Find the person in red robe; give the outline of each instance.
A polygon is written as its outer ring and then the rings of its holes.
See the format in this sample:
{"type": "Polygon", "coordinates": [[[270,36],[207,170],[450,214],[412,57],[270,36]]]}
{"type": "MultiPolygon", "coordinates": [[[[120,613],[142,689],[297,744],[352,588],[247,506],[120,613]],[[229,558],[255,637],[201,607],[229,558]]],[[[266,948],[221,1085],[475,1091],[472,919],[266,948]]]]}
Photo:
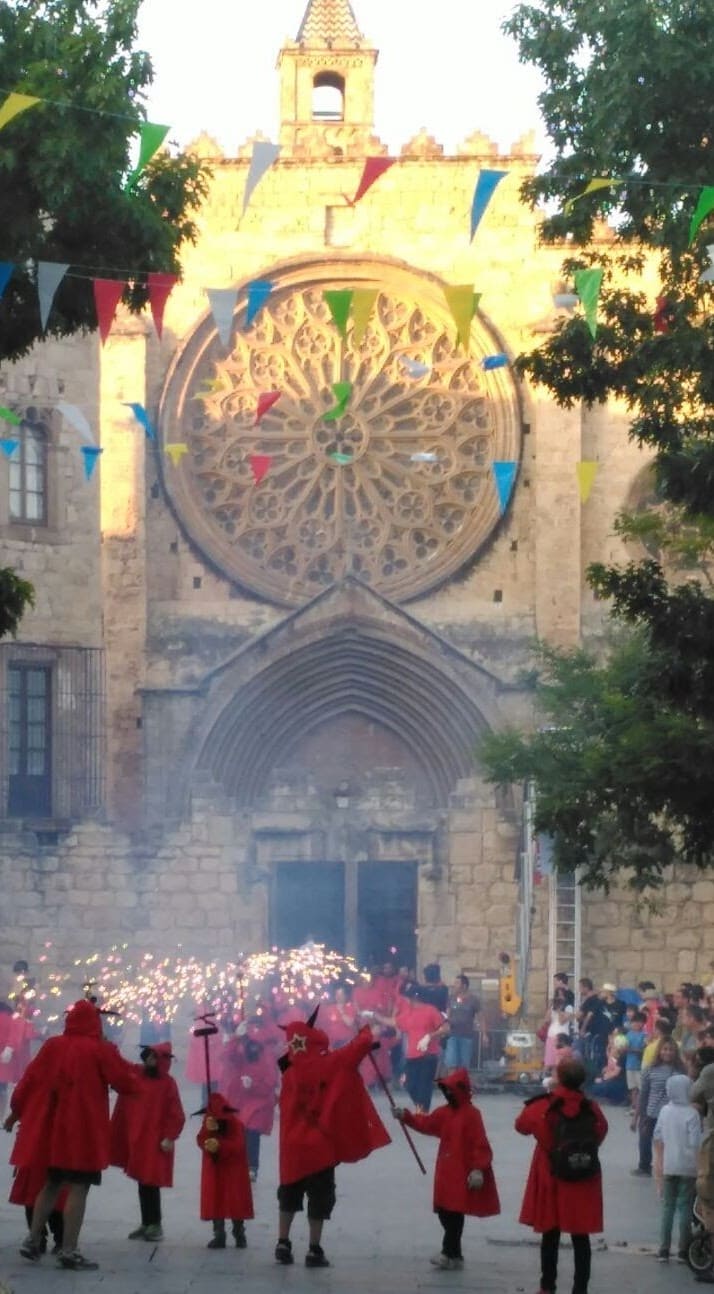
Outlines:
{"type": "Polygon", "coordinates": [[[461,1245],[465,1216],[489,1217],[500,1213],[500,1203],[492,1166],[492,1152],[480,1111],[471,1103],[472,1090],[467,1069],[456,1069],[438,1083],[447,1103],[428,1115],[394,1107],[393,1114],[405,1125],[421,1133],[440,1138],[435,1170],[433,1205],[444,1231],[441,1252],[430,1260],[433,1266],[446,1270],[462,1269],[463,1257],[461,1245]]]}
{"type": "Polygon", "coordinates": [[[286,1026],[287,1052],[281,1060],[279,1184],[279,1236],[275,1252],[276,1261],[286,1266],[293,1263],[290,1231],[296,1213],[301,1211],[306,1197],[310,1243],[304,1264],[312,1268],[330,1266],[321,1245],[324,1222],[330,1219],[335,1202],[335,1166],[341,1162],[357,1162],[391,1141],[357,1071],[362,1060],[377,1045],[369,1028],[364,1028],[345,1046],[330,1053],[327,1034],[314,1027],[316,1011],[308,1022],[296,1022],[286,1026]]]}
{"type": "MultiPolygon", "coordinates": [[[[36,1157],[33,1162],[14,1167],[13,1179],[8,1202],[24,1206],[28,1228],[32,1227],[33,1215],[35,1203],[46,1181],[48,1168],[47,1154],[50,1114],[50,1109],[44,1088],[36,1084],[23,1083],[14,1101],[14,1109],[4,1122],[4,1131],[11,1132],[17,1122],[21,1120],[27,1130],[33,1129],[36,1152],[36,1157]],[[44,1122],[44,1131],[35,1128],[39,1120],[44,1122]]],[[[54,1242],[53,1254],[59,1253],[63,1245],[64,1223],[63,1213],[66,1197],[66,1190],[60,1193],[43,1232],[40,1237],[40,1249],[43,1254],[47,1249],[49,1230],[54,1242]]],[[[17,1165],[17,1140],[10,1155],[10,1164],[17,1165]]],[[[28,1158],[21,1155],[20,1160],[28,1158]]]]}
{"type": "Polygon", "coordinates": [[[533,1136],[536,1141],[519,1220],[541,1234],[541,1294],[552,1294],[556,1285],[558,1258],[561,1232],[571,1233],[575,1270],[573,1294],[587,1294],[591,1263],[590,1235],[603,1231],[603,1206],[602,1179],[600,1170],[582,1180],[565,1180],[554,1171],[551,1156],[556,1144],[557,1128],[560,1118],[575,1119],[585,1107],[592,1112],[593,1137],[599,1146],[608,1132],[608,1123],[599,1105],[585,1096],[582,1089],[586,1079],[586,1070],[578,1059],[569,1059],[558,1065],[556,1085],[549,1092],[526,1103],[514,1126],[520,1134],[533,1136]]]}
{"type": "Polygon", "coordinates": [[[274,1056],[263,1044],[251,1036],[249,1031],[245,1036],[231,1039],[224,1049],[222,1089],[225,1093],[228,1104],[237,1109],[244,1128],[250,1180],[257,1181],[260,1162],[260,1139],[272,1133],[276,1102],[278,1072],[274,1056]]]}
{"type": "Polygon", "coordinates": [[[14,1150],[14,1162],[18,1168],[32,1167],[43,1156],[48,1168],[45,1183],[35,1202],[31,1230],[19,1252],[33,1262],[41,1256],[41,1239],[48,1219],[63,1188],[67,1188],[63,1248],[58,1257],[58,1266],[73,1270],[96,1270],[98,1265],[83,1258],[77,1246],[90,1186],[101,1182],[101,1173],[110,1163],[109,1087],[126,1094],[138,1089],[131,1065],[121,1057],[116,1047],[103,1039],[100,1013],[90,1001],[80,1000],[67,1013],[63,1035],[48,1039],[30,1063],[11,1097],[11,1109],[20,1119],[20,1128],[14,1150]],[[33,1109],[42,1111],[42,1117],[21,1117],[28,1092],[33,1093],[33,1109]]]}
{"type": "Polygon", "coordinates": [[[138,1089],[134,1095],[119,1095],[111,1120],[111,1164],[123,1169],[126,1175],[138,1182],[141,1225],[129,1234],[129,1239],[140,1239],[154,1243],[163,1239],[161,1197],[161,1188],[173,1186],[174,1145],[185,1125],[185,1117],[177,1085],[170,1073],[172,1055],[171,1044],[167,1042],[143,1048],[141,1054],[142,1064],[133,1067],[138,1089]]]}
{"type": "Polygon", "coordinates": [[[244,1131],[241,1121],[224,1096],[217,1092],[209,1095],[201,1127],[196,1139],[202,1152],[200,1213],[201,1219],[212,1221],[214,1234],[207,1247],[211,1249],[222,1249],[226,1247],[225,1218],[231,1219],[236,1248],[246,1248],[245,1220],[253,1218],[254,1214],[244,1131]]]}
{"type": "Polygon", "coordinates": [[[344,987],[338,986],[334,991],[332,1002],[324,1005],[321,1009],[321,1018],[331,1046],[335,1050],[343,1046],[354,1038],[356,1030],[357,1013],[353,1002],[349,1001],[344,987]]]}

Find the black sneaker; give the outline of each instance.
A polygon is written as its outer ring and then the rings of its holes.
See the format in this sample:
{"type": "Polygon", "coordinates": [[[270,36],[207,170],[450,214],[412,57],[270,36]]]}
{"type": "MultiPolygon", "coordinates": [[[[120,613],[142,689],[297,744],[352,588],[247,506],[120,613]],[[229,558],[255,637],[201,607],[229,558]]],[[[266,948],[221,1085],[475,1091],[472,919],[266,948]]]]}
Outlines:
{"type": "Polygon", "coordinates": [[[82,1254],[77,1251],[69,1253],[61,1251],[58,1256],[58,1265],[60,1268],[78,1271],[95,1271],[99,1269],[99,1264],[84,1258],[82,1254]]]}
{"type": "Polygon", "coordinates": [[[276,1246],[275,1253],[275,1258],[277,1262],[283,1265],[290,1265],[294,1263],[291,1240],[279,1240],[276,1246]]]}
{"type": "Polygon", "coordinates": [[[29,1234],[21,1246],[19,1253],[26,1259],[33,1262],[39,1261],[41,1254],[40,1246],[34,1242],[31,1235],[29,1234]]]}
{"type": "Polygon", "coordinates": [[[630,1170],[630,1175],[637,1177],[651,1177],[652,1173],[651,1169],[646,1169],[639,1167],[630,1170]]]}
{"type": "Polygon", "coordinates": [[[235,1222],[232,1227],[232,1232],[236,1248],[243,1249],[247,1248],[247,1240],[244,1223],[242,1222],[235,1222]]]}
{"type": "Polygon", "coordinates": [[[305,1258],[305,1266],[311,1268],[325,1268],[330,1266],[330,1262],[326,1257],[323,1250],[320,1245],[310,1246],[305,1258]]]}

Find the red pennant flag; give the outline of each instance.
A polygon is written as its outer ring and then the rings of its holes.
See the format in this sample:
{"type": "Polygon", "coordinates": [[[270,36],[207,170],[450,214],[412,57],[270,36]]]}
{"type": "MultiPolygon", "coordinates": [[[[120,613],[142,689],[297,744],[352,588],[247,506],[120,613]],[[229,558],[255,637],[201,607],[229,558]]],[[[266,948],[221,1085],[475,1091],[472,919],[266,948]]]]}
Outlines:
{"type": "Polygon", "coordinates": [[[397,158],[381,157],[371,157],[366,159],[362,176],[355,196],[351,200],[345,195],[350,206],[356,205],[378,179],[395,164],[397,158]]]}
{"type": "Polygon", "coordinates": [[[124,280],[110,280],[98,278],[93,280],[94,295],[97,319],[102,345],[106,342],[111,329],[119,302],[127,285],[124,280]]]}
{"type": "Polygon", "coordinates": [[[176,274],[157,272],[149,272],[148,279],[149,301],[155,328],[160,340],[162,336],[164,310],[169,296],[180,277],[176,274]]]}
{"type": "Polygon", "coordinates": [[[256,486],[259,485],[269,471],[273,460],[271,455],[254,454],[250,456],[250,464],[256,486]]]}
{"type": "Polygon", "coordinates": [[[254,426],[257,426],[270,409],[279,401],[282,396],[282,391],[273,391],[259,394],[254,426]]]}
{"type": "Polygon", "coordinates": [[[674,320],[674,308],[666,296],[658,296],[656,300],[656,309],[654,313],[654,331],[663,334],[669,332],[674,320]]]}

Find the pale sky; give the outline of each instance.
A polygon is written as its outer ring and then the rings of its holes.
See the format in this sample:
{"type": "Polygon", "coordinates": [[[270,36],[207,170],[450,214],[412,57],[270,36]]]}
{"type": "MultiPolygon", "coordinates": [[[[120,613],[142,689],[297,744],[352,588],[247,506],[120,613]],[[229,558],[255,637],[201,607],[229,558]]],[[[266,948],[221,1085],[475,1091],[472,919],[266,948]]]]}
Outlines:
{"type": "MultiPolygon", "coordinates": [[[[538,123],[536,99],[539,83],[535,70],[520,66],[514,43],[500,32],[500,24],[515,6],[502,0],[352,0],[361,31],[380,49],[376,89],[376,131],[394,152],[424,125],[449,151],[474,130],[481,130],[505,148],[538,123]]],[[[205,128],[229,154],[258,128],[275,140],[278,126],[278,78],[275,67],[277,53],[285,38],[295,38],[307,0],[151,0],[144,0],[140,23],[140,44],[152,54],[156,77],[149,107],[149,119],[172,125],[171,138],[185,144],[205,128]]]]}

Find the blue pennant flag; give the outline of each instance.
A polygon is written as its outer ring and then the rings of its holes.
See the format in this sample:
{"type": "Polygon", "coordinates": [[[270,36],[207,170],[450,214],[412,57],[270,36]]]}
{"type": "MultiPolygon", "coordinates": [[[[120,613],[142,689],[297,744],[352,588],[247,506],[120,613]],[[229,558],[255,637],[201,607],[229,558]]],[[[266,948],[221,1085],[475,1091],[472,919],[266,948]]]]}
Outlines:
{"type": "Polygon", "coordinates": [[[492,468],[498,496],[501,515],[505,513],[512,493],[518,469],[518,461],[493,461],[492,468]]]}
{"type": "Polygon", "coordinates": [[[508,357],[505,353],[498,353],[483,358],[482,363],[483,370],[488,371],[495,370],[507,366],[509,362],[508,357]]]}
{"type": "Polygon", "coordinates": [[[1,298],[12,275],[14,268],[14,264],[9,262],[0,262],[0,296],[1,298]]]}
{"type": "Polygon", "coordinates": [[[472,241],[479,224],[485,212],[497,185],[509,172],[501,170],[485,169],[480,172],[473,198],[471,217],[471,237],[472,241]]]}
{"type": "Polygon", "coordinates": [[[271,294],[274,286],[272,282],[265,280],[256,280],[248,285],[248,299],[246,317],[246,327],[250,326],[271,294]]]}
{"type": "Polygon", "coordinates": [[[0,449],[7,458],[10,458],[18,448],[20,443],[18,440],[6,437],[2,437],[0,440],[0,449]]]}
{"type": "Polygon", "coordinates": [[[155,439],[155,432],[146,410],[141,403],[123,402],[125,406],[130,408],[139,424],[144,428],[147,438],[151,439],[155,439]]]}
{"type": "Polygon", "coordinates": [[[83,457],[85,478],[89,480],[92,476],[99,457],[103,451],[101,447],[84,445],[80,447],[83,457]]]}

